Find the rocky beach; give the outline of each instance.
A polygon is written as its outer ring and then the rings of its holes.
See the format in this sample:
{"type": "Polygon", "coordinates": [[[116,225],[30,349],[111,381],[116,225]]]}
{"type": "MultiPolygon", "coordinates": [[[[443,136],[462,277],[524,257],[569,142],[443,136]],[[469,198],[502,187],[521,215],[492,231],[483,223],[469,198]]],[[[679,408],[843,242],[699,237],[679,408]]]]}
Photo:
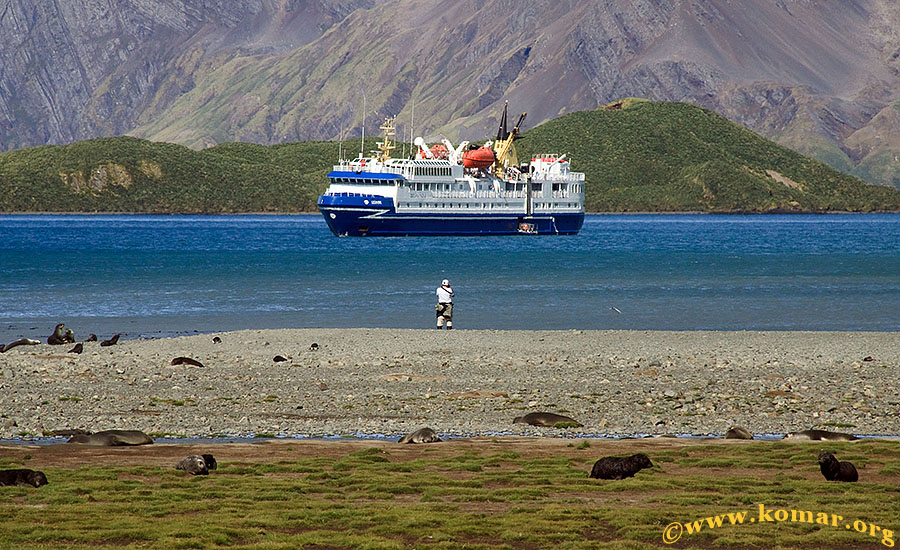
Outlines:
{"type": "Polygon", "coordinates": [[[741,426],[756,434],[777,434],[815,428],[869,435],[900,436],[900,386],[896,374],[900,361],[900,341],[896,333],[784,332],[510,331],[364,329],[287,329],[242,331],[147,340],[122,340],[110,347],[87,341],[81,354],[68,353],[72,345],[22,345],[0,354],[0,439],[39,438],[62,429],[138,429],[156,437],[263,436],[380,436],[392,438],[428,425],[445,437],[493,436],[584,437],[650,435],[720,435],[733,426],[741,426]],[[512,422],[517,415],[544,411],[567,415],[584,425],[576,428],[541,428],[512,422]],[[177,356],[192,358],[203,365],[171,364],[177,356]]]}

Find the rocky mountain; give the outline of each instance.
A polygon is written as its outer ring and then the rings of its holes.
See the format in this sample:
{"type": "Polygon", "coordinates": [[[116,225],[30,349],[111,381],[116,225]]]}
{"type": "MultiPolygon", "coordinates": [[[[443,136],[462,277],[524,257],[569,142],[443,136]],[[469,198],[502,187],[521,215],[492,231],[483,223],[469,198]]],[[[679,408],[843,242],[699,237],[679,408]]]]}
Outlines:
{"type": "Polygon", "coordinates": [[[371,136],[386,115],[397,115],[400,132],[473,138],[492,135],[502,102],[528,113],[527,127],[572,111],[589,110],[628,95],[704,106],[794,149],[873,182],[900,185],[900,10],[894,0],[605,0],[595,2],[486,0],[443,2],[428,0],[81,0],[41,2],[6,0],[0,14],[0,149],[121,134],[179,143],[199,148],[231,140],[264,143],[357,136],[362,123],[371,136]]]}

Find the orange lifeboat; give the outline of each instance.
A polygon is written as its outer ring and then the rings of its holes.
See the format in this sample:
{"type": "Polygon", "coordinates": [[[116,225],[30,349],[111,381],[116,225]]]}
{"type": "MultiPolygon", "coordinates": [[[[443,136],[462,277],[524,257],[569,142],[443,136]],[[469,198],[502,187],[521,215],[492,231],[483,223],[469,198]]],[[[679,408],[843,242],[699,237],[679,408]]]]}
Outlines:
{"type": "Polygon", "coordinates": [[[488,147],[479,147],[479,148],[466,150],[462,155],[463,166],[466,168],[489,168],[495,161],[495,155],[492,149],[488,147]]]}
{"type": "Polygon", "coordinates": [[[447,159],[449,156],[449,154],[446,146],[442,144],[436,144],[431,146],[430,150],[434,159],[447,159]]]}

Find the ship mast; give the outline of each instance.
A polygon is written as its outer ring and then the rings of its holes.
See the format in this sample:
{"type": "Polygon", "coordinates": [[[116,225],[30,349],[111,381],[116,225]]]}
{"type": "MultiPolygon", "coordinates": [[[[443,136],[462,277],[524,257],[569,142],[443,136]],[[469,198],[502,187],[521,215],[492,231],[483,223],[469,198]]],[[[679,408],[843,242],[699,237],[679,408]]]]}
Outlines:
{"type": "Polygon", "coordinates": [[[391,138],[395,137],[394,117],[387,117],[384,124],[380,128],[384,133],[384,138],[382,142],[378,143],[380,153],[378,157],[378,161],[385,162],[391,158],[391,152],[395,147],[395,146],[391,138]]]}
{"type": "Polygon", "coordinates": [[[495,172],[498,177],[503,177],[505,169],[508,165],[513,165],[517,164],[517,156],[513,142],[519,134],[519,128],[525,118],[527,113],[523,112],[512,131],[507,131],[507,112],[508,104],[505,103],[497,138],[494,145],[494,149],[496,157],[495,172]]]}

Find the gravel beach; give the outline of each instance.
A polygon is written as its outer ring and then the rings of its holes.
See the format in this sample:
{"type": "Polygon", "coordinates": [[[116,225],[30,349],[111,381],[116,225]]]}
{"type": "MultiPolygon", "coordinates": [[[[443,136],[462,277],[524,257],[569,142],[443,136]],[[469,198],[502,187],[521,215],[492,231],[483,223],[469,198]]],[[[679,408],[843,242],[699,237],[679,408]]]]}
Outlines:
{"type": "Polygon", "coordinates": [[[287,329],[242,331],[150,340],[122,340],[109,348],[87,341],[81,354],[66,353],[73,345],[18,346],[0,355],[0,438],[40,437],[60,429],[136,429],[158,436],[186,437],[268,435],[321,437],[335,435],[395,437],[428,425],[444,436],[509,435],[556,437],[653,434],[721,435],[731,426],[742,426],[757,434],[777,434],[817,427],[866,435],[900,435],[900,339],[896,333],[772,332],[516,331],[354,329],[287,329]],[[565,414],[584,424],[579,428],[539,428],[511,422],[516,416],[541,411],[565,414]],[[171,365],[172,359],[183,356],[198,360],[203,366],[171,365]]]}

